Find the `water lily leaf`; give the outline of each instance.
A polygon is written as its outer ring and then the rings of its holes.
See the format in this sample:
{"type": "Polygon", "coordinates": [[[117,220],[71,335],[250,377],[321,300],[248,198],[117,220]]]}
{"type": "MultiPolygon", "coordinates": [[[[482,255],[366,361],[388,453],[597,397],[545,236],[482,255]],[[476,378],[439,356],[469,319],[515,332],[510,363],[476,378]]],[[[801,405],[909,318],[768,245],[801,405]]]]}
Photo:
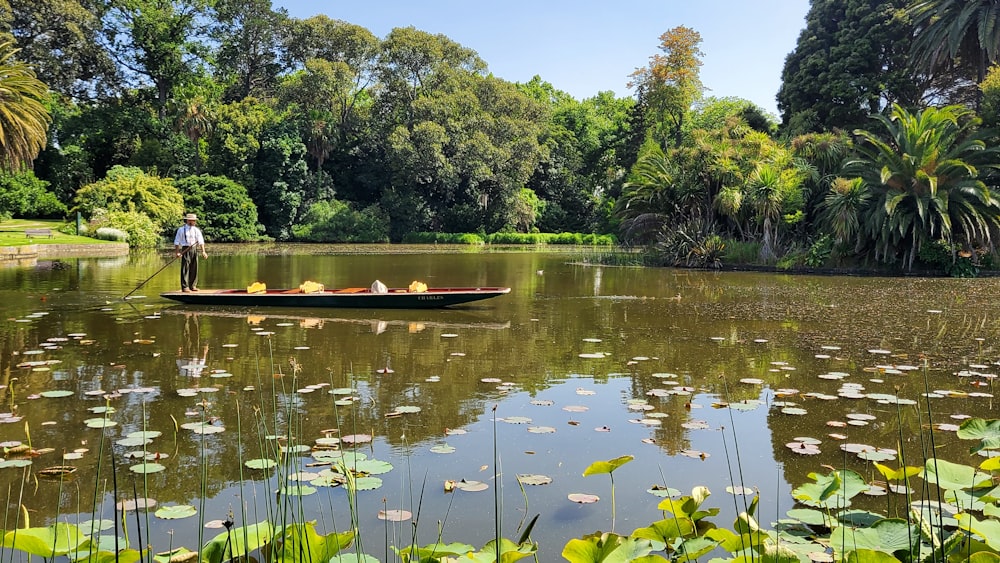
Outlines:
{"type": "Polygon", "coordinates": [[[154,555],[153,560],[156,563],[182,563],[197,558],[197,552],[194,552],[184,547],[179,547],[169,551],[161,552],[154,555]]]}
{"type": "Polygon", "coordinates": [[[85,534],[89,536],[95,535],[103,531],[107,531],[115,526],[115,521],[108,519],[97,519],[93,520],[87,520],[79,523],[78,528],[85,534]]]}
{"type": "Polygon", "coordinates": [[[568,495],[568,499],[573,502],[583,504],[595,503],[599,501],[599,497],[597,495],[578,493],[572,493],[568,495]]]}
{"type": "Polygon", "coordinates": [[[430,448],[430,451],[434,453],[444,454],[448,454],[456,452],[456,448],[447,444],[442,444],[430,448]]]}
{"type": "Polygon", "coordinates": [[[32,465],[32,461],[28,459],[9,459],[0,461],[0,469],[4,468],[8,468],[25,467],[32,465]]]}
{"type": "Polygon", "coordinates": [[[280,493],[287,496],[308,496],[317,492],[317,489],[311,486],[303,484],[291,484],[278,490],[280,493]]]}
{"type": "Polygon", "coordinates": [[[270,469],[276,466],[277,462],[274,459],[258,458],[256,459],[252,459],[245,462],[245,466],[251,469],[270,469]]]}
{"type": "Polygon", "coordinates": [[[625,455],[609,460],[592,462],[583,472],[583,476],[586,476],[598,474],[611,473],[618,468],[634,459],[634,455],[625,455]]]}
{"type": "Polygon", "coordinates": [[[513,417],[508,417],[501,419],[505,422],[512,424],[527,424],[532,422],[531,418],[520,416],[515,416],[513,417]]]}
{"type": "Polygon", "coordinates": [[[463,479],[463,480],[456,482],[455,487],[461,490],[468,492],[478,492],[483,491],[488,489],[488,485],[482,482],[478,481],[467,481],[463,479]]]}
{"type": "Polygon", "coordinates": [[[401,522],[410,520],[412,516],[411,512],[404,510],[389,509],[391,510],[379,510],[377,517],[380,520],[385,520],[395,522],[401,522]]]}
{"type": "Polygon", "coordinates": [[[552,478],[548,476],[537,474],[518,474],[517,478],[522,484],[539,486],[548,484],[552,482],[552,478]]]}
{"type": "Polygon", "coordinates": [[[42,397],[53,398],[67,397],[72,396],[75,394],[73,391],[65,390],[50,390],[39,393],[42,397]]]}
{"type": "Polygon", "coordinates": [[[671,487],[667,487],[660,485],[654,485],[649,489],[647,489],[647,492],[659,498],[663,498],[670,497],[679,496],[682,494],[680,490],[671,487]]]}
{"type": "Polygon", "coordinates": [[[10,531],[4,534],[1,546],[23,551],[29,554],[49,558],[66,554],[78,550],[89,538],[75,525],[64,523],[57,523],[51,526],[36,528],[27,528],[10,531]]]}
{"type": "Polygon", "coordinates": [[[355,480],[355,490],[374,490],[379,488],[383,485],[382,479],[376,477],[372,477],[360,477],[355,480]]]}
{"type": "Polygon", "coordinates": [[[129,468],[133,473],[146,474],[162,472],[166,469],[162,464],[146,462],[134,465],[129,468]]]}
{"type": "Polygon", "coordinates": [[[118,445],[129,448],[142,446],[148,444],[153,440],[146,438],[131,437],[127,437],[114,442],[118,445]]]}
{"type": "Polygon", "coordinates": [[[527,429],[529,433],[542,434],[553,433],[557,431],[554,427],[542,426],[534,426],[527,429]]]}
{"type": "Polygon", "coordinates": [[[358,460],[354,465],[349,466],[351,470],[357,473],[365,473],[371,475],[378,475],[387,473],[393,469],[393,465],[387,462],[373,459],[358,460]]]}
{"type": "Polygon", "coordinates": [[[976,453],[985,449],[995,449],[1000,448],[1000,420],[986,420],[978,418],[972,418],[964,421],[960,426],[956,434],[960,439],[975,440],[980,441],[970,449],[970,453],[976,453]]]}
{"type": "Polygon", "coordinates": [[[134,499],[126,499],[115,504],[116,510],[123,511],[144,510],[156,507],[157,501],[151,498],[138,498],[134,499]]]}
{"type": "Polygon", "coordinates": [[[372,436],[365,434],[355,434],[341,437],[341,442],[345,444],[357,444],[368,443],[372,441],[372,436]]]}
{"type": "Polygon", "coordinates": [[[117,422],[106,418],[91,418],[85,420],[84,423],[87,427],[92,428],[105,428],[117,426],[117,422]]]}
{"type": "Polygon", "coordinates": [[[400,406],[395,409],[395,412],[404,413],[419,413],[422,409],[418,406],[400,406]]]}
{"type": "Polygon", "coordinates": [[[194,516],[197,512],[196,508],[191,505],[175,505],[171,506],[158,508],[154,513],[155,516],[164,519],[180,519],[194,516]]]}

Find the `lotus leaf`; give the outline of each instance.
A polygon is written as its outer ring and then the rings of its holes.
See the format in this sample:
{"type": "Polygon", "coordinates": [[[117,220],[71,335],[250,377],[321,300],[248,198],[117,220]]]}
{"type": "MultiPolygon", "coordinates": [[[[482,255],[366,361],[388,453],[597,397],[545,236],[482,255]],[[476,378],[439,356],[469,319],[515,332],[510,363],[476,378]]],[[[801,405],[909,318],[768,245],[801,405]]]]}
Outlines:
{"type": "Polygon", "coordinates": [[[458,557],[473,553],[476,549],[471,545],[454,542],[449,544],[436,543],[423,546],[412,546],[402,549],[396,549],[397,554],[400,555],[404,562],[415,561],[422,561],[433,558],[438,559],[445,557],[458,557]]]}
{"type": "Polygon", "coordinates": [[[53,398],[69,397],[75,394],[73,391],[67,390],[50,390],[39,393],[42,397],[53,398]]]}
{"type": "Polygon", "coordinates": [[[368,554],[345,553],[333,556],[328,563],[380,563],[378,559],[368,554]]]}
{"type": "Polygon", "coordinates": [[[921,477],[926,481],[936,484],[945,489],[956,490],[968,488],[976,488],[990,485],[992,481],[989,475],[978,471],[970,466],[951,462],[941,459],[931,458],[926,461],[921,477]]]}
{"type": "Polygon", "coordinates": [[[134,465],[129,468],[131,472],[142,474],[154,473],[161,472],[165,470],[165,466],[157,463],[151,463],[145,462],[138,464],[134,465]]]}
{"type": "Polygon", "coordinates": [[[977,418],[972,418],[964,421],[960,426],[957,432],[957,436],[961,439],[974,440],[980,440],[977,444],[970,449],[970,453],[976,453],[985,449],[996,449],[1000,448],[1000,419],[988,420],[977,418]]]}
{"type": "Polygon", "coordinates": [[[272,556],[269,561],[276,562],[297,563],[301,561],[310,561],[325,562],[352,543],[355,535],[353,531],[341,532],[332,532],[326,535],[321,535],[316,532],[314,523],[297,523],[286,526],[282,532],[276,536],[271,552],[272,556]]]}
{"type": "Polygon", "coordinates": [[[225,531],[206,543],[202,549],[202,560],[206,563],[219,563],[230,558],[239,559],[253,551],[269,543],[275,533],[270,523],[264,521],[256,524],[225,531]]]}
{"type": "Polygon", "coordinates": [[[57,523],[51,526],[13,530],[4,534],[2,542],[3,547],[16,549],[30,554],[48,558],[66,554],[72,551],[76,551],[89,542],[88,537],[75,525],[63,523],[57,523]]]}
{"type": "Polygon", "coordinates": [[[317,489],[311,486],[302,484],[292,484],[279,489],[280,494],[288,496],[307,496],[316,493],[317,489]]]}
{"type": "Polygon", "coordinates": [[[583,476],[610,473],[634,459],[634,455],[624,455],[613,459],[597,461],[590,464],[583,472],[583,476]]]}

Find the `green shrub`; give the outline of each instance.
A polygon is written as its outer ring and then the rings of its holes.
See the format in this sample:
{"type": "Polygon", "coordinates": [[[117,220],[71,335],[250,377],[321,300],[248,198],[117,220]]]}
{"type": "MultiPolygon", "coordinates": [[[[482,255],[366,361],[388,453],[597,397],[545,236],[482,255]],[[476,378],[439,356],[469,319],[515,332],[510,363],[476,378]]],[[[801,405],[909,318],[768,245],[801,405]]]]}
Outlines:
{"type": "MultiPolygon", "coordinates": [[[[74,209],[91,218],[100,208],[109,212],[130,212],[143,214],[152,220],[151,227],[152,232],[159,233],[170,225],[181,223],[184,212],[184,202],[182,196],[170,179],[149,175],[137,168],[115,166],[108,171],[104,179],[82,187],[76,192],[74,209]]],[[[135,239],[130,237],[131,244],[135,245],[135,239]]]]}
{"type": "Polygon", "coordinates": [[[546,236],[539,233],[527,233],[505,232],[488,234],[485,238],[485,242],[489,244],[511,244],[524,245],[543,244],[546,236]]]}
{"type": "Polygon", "coordinates": [[[389,241],[389,220],[376,204],[359,211],[355,211],[346,203],[334,199],[313,204],[303,216],[300,223],[292,227],[292,234],[295,239],[308,242],[349,243],[383,243],[389,241]]]}
{"type": "Polygon", "coordinates": [[[404,235],[402,242],[409,244],[456,244],[479,245],[484,244],[484,240],[480,235],[473,233],[448,233],[426,232],[413,232],[404,235]]]}
{"type": "Polygon", "coordinates": [[[549,244],[567,245],[583,245],[583,235],[578,233],[563,232],[565,233],[560,233],[553,236],[548,241],[549,244]]]}
{"type": "Polygon", "coordinates": [[[94,238],[101,240],[104,240],[120,242],[127,242],[129,237],[127,232],[111,227],[99,227],[94,233],[94,238]]]}
{"type": "Polygon", "coordinates": [[[176,186],[183,196],[185,211],[198,214],[199,224],[207,240],[215,242],[253,242],[261,239],[265,228],[258,221],[257,207],[249,196],[245,187],[223,176],[200,175],[186,177],[177,181],[176,186]]]}
{"type": "MultiPolygon", "coordinates": [[[[159,245],[162,240],[153,220],[145,214],[134,211],[108,211],[101,209],[96,209],[92,215],[91,221],[87,230],[94,233],[96,238],[101,238],[98,234],[104,229],[109,229],[122,231],[127,234],[126,240],[131,248],[153,248],[159,245]]],[[[116,238],[104,240],[120,240],[116,238]]]]}
{"type": "Polygon", "coordinates": [[[811,245],[806,254],[804,260],[804,264],[810,267],[816,268],[824,266],[828,261],[832,253],[834,245],[834,239],[828,234],[824,234],[816,241],[811,245]]]}
{"type": "Polygon", "coordinates": [[[12,174],[8,173],[0,174],[0,217],[9,218],[15,216],[23,218],[61,218],[67,214],[67,208],[52,192],[48,191],[48,183],[36,177],[32,171],[28,171],[20,173],[12,174]]]}
{"type": "Polygon", "coordinates": [[[759,260],[761,243],[752,241],[740,241],[732,239],[725,240],[725,252],[723,256],[724,262],[730,264],[756,264],[759,260]]]}

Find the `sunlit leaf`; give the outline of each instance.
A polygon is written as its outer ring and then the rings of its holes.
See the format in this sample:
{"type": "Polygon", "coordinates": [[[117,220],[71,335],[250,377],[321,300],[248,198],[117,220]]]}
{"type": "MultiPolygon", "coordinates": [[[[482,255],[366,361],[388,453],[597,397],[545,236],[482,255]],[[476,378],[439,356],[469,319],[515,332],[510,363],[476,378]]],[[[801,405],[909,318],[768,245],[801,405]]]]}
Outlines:
{"type": "Polygon", "coordinates": [[[57,523],[47,527],[12,530],[4,534],[2,546],[15,549],[46,558],[50,558],[78,550],[90,540],[75,525],[64,523],[57,523]]]}
{"type": "Polygon", "coordinates": [[[920,476],[926,481],[937,484],[943,488],[956,490],[960,489],[981,487],[990,485],[992,481],[990,475],[980,472],[968,465],[954,463],[943,459],[928,458],[920,476]]]}
{"type": "Polygon", "coordinates": [[[977,444],[970,448],[970,453],[975,453],[985,449],[995,449],[1000,448],[1000,419],[986,420],[978,418],[973,418],[963,421],[956,434],[958,438],[969,440],[980,440],[977,444]]]}
{"type": "Polygon", "coordinates": [[[174,506],[161,507],[154,512],[154,516],[164,519],[180,519],[194,516],[197,512],[196,508],[191,505],[172,505],[174,506]]]}
{"type": "Polygon", "coordinates": [[[377,516],[379,520],[385,520],[395,522],[409,521],[412,516],[411,512],[404,510],[399,510],[391,509],[389,510],[380,510],[377,516]]]}
{"type": "Polygon", "coordinates": [[[278,464],[275,460],[271,459],[261,458],[252,459],[245,462],[246,467],[253,469],[269,469],[274,467],[278,464]]]}
{"type": "Polygon", "coordinates": [[[592,463],[583,471],[583,476],[587,476],[599,474],[611,473],[623,465],[634,460],[634,455],[624,455],[608,460],[600,460],[592,463]]]}

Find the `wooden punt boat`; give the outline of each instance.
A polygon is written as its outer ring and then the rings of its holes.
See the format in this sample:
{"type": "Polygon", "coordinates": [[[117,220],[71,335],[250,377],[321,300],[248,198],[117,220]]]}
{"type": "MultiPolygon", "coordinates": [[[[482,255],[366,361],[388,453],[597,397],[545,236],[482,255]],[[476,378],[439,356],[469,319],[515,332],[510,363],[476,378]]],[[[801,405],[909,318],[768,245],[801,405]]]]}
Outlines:
{"type": "Polygon", "coordinates": [[[510,287],[447,287],[443,288],[430,288],[421,292],[412,292],[404,288],[391,288],[385,293],[376,293],[367,288],[354,288],[332,289],[306,293],[299,289],[269,289],[263,292],[249,293],[244,289],[200,289],[195,292],[172,291],[160,294],[165,298],[192,305],[214,305],[304,307],[382,309],[423,309],[447,307],[491,298],[510,293],[510,287]]]}

